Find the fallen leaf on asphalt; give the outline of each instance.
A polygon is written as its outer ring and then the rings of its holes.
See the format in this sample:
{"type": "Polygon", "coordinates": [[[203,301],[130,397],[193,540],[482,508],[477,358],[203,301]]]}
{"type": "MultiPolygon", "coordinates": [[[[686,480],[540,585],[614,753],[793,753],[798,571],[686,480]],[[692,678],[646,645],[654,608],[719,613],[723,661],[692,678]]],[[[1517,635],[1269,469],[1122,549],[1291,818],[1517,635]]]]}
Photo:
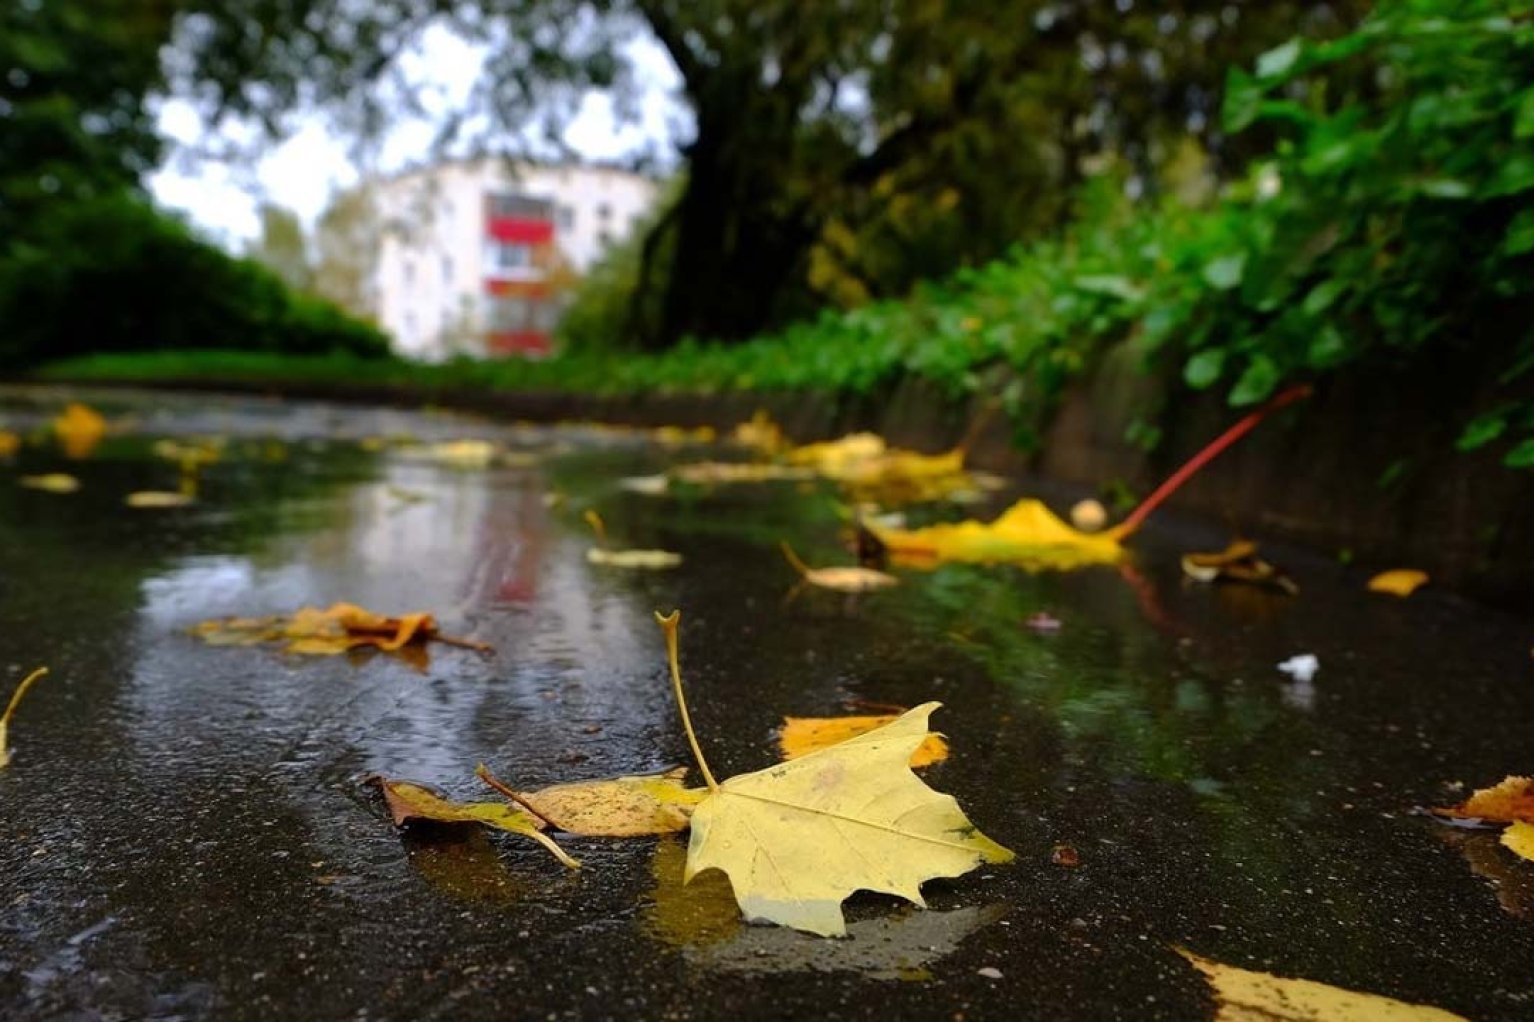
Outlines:
{"type": "Polygon", "coordinates": [[[206,465],[217,462],[222,458],[226,443],[220,438],[184,441],[164,438],[153,443],[151,450],[158,457],[175,462],[185,471],[195,471],[206,465]]]}
{"type": "Polygon", "coordinates": [[[1257,543],[1237,538],[1231,542],[1225,550],[1211,553],[1186,553],[1181,560],[1182,569],[1187,576],[1201,582],[1223,581],[1244,583],[1276,589],[1292,595],[1298,592],[1298,586],[1277,568],[1257,555],[1257,543]]]}
{"type": "Polygon", "coordinates": [[[187,506],[195,501],[195,497],[190,493],[173,491],[138,491],[126,495],[124,503],[129,507],[142,509],[173,508],[187,506]]]}
{"type": "Polygon", "coordinates": [[[3,714],[0,714],[0,769],[6,768],[10,761],[10,750],[8,744],[8,727],[20,704],[23,697],[34,683],[49,672],[46,667],[40,667],[23,679],[13,693],[3,714]]]}
{"type": "Polygon", "coordinates": [[[798,558],[790,546],[785,542],[780,545],[788,561],[800,575],[803,582],[820,587],[850,593],[861,593],[894,586],[899,582],[896,577],[872,568],[857,566],[837,566],[821,568],[811,568],[798,558]]]}
{"type": "Polygon", "coordinates": [[[466,470],[478,470],[487,468],[495,463],[501,452],[498,445],[484,440],[462,439],[458,440],[408,446],[401,449],[401,455],[429,461],[448,467],[466,470]]]}
{"type": "Polygon", "coordinates": [[[888,500],[923,500],[938,499],[956,492],[974,490],[978,485],[964,470],[964,450],[958,449],[936,455],[927,455],[888,446],[883,438],[871,433],[856,433],[831,441],[788,449],[784,456],[791,464],[811,466],[822,477],[838,482],[862,496],[879,496],[888,500]]]}
{"type": "Polygon", "coordinates": [[[1477,819],[1487,823],[1508,825],[1501,838],[1502,844],[1521,857],[1534,861],[1534,777],[1510,775],[1497,785],[1475,791],[1470,798],[1456,806],[1431,810],[1437,815],[1458,819],[1477,819]]]}
{"type": "Polygon", "coordinates": [[[1380,573],[1371,578],[1367,586],[1370,591],[1384,593],[1402,597],[1408,596],[1430,580],[1425,572],[1414,569],[1395,569],[1380,573]]]}
{"type": "Polygon", "coordinates": [[[716,782],[701,753],[683,698],[677,648],[678,614],[656,617],[665,631],[673,687],[688,738],[710,792],[694,809],[685,880],[711,868],[729,875],[736,899],[748,920],[771,922],[830,937],[846,934],[840,903],[858,889],[888,893],[924,906],[919,886],[928,879],[963,875],[984,862],[1010,862],[1015,855],[979,832],[951,797],[931,789],[910,770],[909,761],[928,736],[928,717],[940,704],[930,702],[906,712],[892,723],[835,746],[759,771],[716,782]]]}
{"type": "Polygon", "coordinates": [[[67,459],[84,459],[91,454],[104,436],[107,428],[105,419],[93,409],[81,403],[71,401],[57,418],[53,419],[52,426],[67,459]]]}
{"type": "Polygon", "coordinates": [[[80,487],[80,483],[76,477],[62,473],[48,473],[50,474],[23,476],[18,479],[19,485],[31,489],[60,494],[76,492],[80,487]]]}
{"type": "Polygon", "coordinates": [[[620,488],[626,491],[652,496],[664,495],[668,489],[670,480],[666,474],[629,477],[620,480],[620,488]]]}
{"type": "Polygon", "coordinates": [[[531,838],[541,844],[562,863],[571,868],[579,868],[579,863],[542,832],[543,822],[525,810],[502,802],[456,802],[426,786],[407,781],[377,777],[376,781],[382,790],[395,826],[401,826],[414,819],[452,824],[465,823],[480,824],[531,838]]]}
{"type": "Polygon", "coordinates": [[[717,438],[716,431],[711,426],[687,427],[664,425],[653,429],[650,434],[657,442],[667,445],[678,445],[690,443],[711,443],[717,438]]]}
{"type": "Polygon", "coordinates": [[[1462,1017],[1434,1007],[1404,1002],[1381,996],[1351,991],[1309,980],[1279,977],[1268,973],[1246,970],[1221,964],[1178,947],[1177,952],[1209,980],[1217,1006],[1215,1022],[1318,1022],[1326,1020],[1370,1020],[1374,1022],[1448,1022],[1462,1017]]]}
{"type": "Polygon", "coordinates": [[[0,457],[8,458],[14,455],[19,449],[21,445],[21,437],[13,431],[5,430],[0,430],[0,457]]]}
{"type": "MultiPolygon", "coordinates": [[[[885,714],[826,718],[786,717],[778,735],[781,755],[785,761],[797,759],[852,739],[897,721],[900,714],[885,714]]],[[[934,733],[928,735],[912,755],[909,764],[914,769],[947,760],[949,751],[946,741],[942,735],[934,733]]]]}
{"type": "Polygon", "coordinates": [[[577,835],[622,837],[675,833],[686,829],[694,806],[707,794],[706,789],[688,789],[682,781],[687,769],[680,768],[664,774],[623,777],[555,785],[533,792],[517,792],[516,799],[555,829],[577,835]]]}
{"type": "Polygon", "coordinates": [[[313,655],[337,655],[359,647],[374,647],[387,652],[402,652],[406,644],[436,641],[486,652],[491,648],[485,643],[441,634],[432,614],[422,612],[393,617],[378,614],[356,605],[342,602],[325,609],[304,607],[290,615],[253,618],[230,617],[202,622],[192,628],[192,633],[215,645],[247,645],[270,641],[283,641],[288,652],[313,655]]]}
{"type": "Polygon", "coordinates": [[[1054,515],[1041,501],[1026,498],[1018,501],[991,524],[972,520],[911,530],[871,528],[896,562],[919,566],[931,566],[945,562],[1012,563],[1031,570],[1066,570],[1092,565],[1117,563],[1125,554],[1114,531],[1094,534],[1081,533],[1054,515]]]}
{"type": "Polygon", "coordinates": [[[583,516],[596,534],[598,545],[587,550],[587,561],[593,564],[614,567],[636,569],[667,569],[682,564],[682,556],[674,552],[656,549],[608,549],[605,523],[596,511],[588,509],[583,516]]]}

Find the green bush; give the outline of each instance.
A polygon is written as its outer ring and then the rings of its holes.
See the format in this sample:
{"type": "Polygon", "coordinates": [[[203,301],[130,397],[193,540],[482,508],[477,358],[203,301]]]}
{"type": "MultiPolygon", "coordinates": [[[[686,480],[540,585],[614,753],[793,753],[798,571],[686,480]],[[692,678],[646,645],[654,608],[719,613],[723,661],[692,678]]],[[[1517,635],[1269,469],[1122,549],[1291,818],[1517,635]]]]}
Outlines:
{"type": "Polygon", "coordinates": [[[272,272],[248,260],[236,259],[197,239],[182,223],[159,213],[128,192],[61,202],[20,235],[0,243],[0,357],[13,367],[86,353],[171,349],[218,348],[293,354],[345,353],[378,357],[388,352],[387,338],[375,327],[352,318],[324,301],[290,293],[272,272]]]}

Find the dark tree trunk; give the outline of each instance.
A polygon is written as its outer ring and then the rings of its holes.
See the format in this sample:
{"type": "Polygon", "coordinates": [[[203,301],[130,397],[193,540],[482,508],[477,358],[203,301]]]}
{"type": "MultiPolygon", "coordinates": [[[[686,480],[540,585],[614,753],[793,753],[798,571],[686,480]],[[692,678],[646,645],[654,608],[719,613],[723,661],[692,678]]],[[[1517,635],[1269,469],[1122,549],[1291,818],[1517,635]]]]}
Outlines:
{"type": "MultiPolygon", "coordinates": [[[[743,152],[738,122],[756,112],[742,105],[723,105],[700,112],[698,137],[688,151],[688,183],[676,210],[674,255],[667,275],[658,329],[644,339],[646,347],[664,347],[686,336],[729,341],[744,339],[778,324],[792,312],[802,289],[803,262],[816,234],[815,216],[788,193],[793,129],[791,122],[779,131],[759,122],[750,134],[752,148],[743,152]]],[[[770,118],[780,111],[758,111],[770,118]]]]}

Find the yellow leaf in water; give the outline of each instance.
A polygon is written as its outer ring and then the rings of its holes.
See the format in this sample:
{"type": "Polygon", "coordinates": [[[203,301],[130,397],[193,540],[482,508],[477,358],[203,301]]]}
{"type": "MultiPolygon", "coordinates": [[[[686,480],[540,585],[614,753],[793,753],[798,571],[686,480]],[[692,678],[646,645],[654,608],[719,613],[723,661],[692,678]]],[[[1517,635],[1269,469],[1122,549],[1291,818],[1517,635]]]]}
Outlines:
{"type": "Polygon", "coordinates": [[[636,836],[675,833],[686,829],[694,806],[707,794],[706,789],[689,789],[681,783],[687,769],[680,768],[665,774],[625,777],[555,785],[532,793],[517,793],[518,801],[558,830],[585,836],[636,836]]]}
{"type": "Polygon", "coordinates": [[[1298,593],[1298,586],[1277,568],[1257,555],[1257,543],[1242,539],[1235,539],[1224,550],[1212,553],[1186,553],[1181,560],[1182,569],[1187,576],[1202,582],[1224,581],[1237,582],[1281,590],[1292,595],[1298,593]]]}
{"type": "Polygon", "coordinates": [[[877,570],[858,566],[811,568],[799,559],[786,542],[779,545],[792,566],[799,572],[804,582],[816,586],[851,593],[861,593],[894,586],[899,582],[896,577],[877,570]]]}
{"type": "Polygon", "coordinates": [[[10,759],[10,751],[8,745],[8,727],[20,704],[23,697],[34,683],[49,672],[45,666],[35,670],[19,683],[0,718],[0,770],[9,765],[10,759]]]}
{"type": "Polygon", "coordinates": [[[912,530],[870,528],[874,534],[887,548],[892,559],[901,563],[926,566],[955,561],[977,563],[1013,563],[1032,570],[1047,569],[1067,570],[1092,565],[1117,563],[1125,555],[1114,531],[1092,534],[1077,531],[1053,514],[1041,501],[1026,498],[1018,501],[994,522],[986,524],[972,520],[912,530]]]}
{"type": "Polygon", "coordinates": [[[784,456],[793,464],[812,466],[819,475],[840,483],[864,497],[881,497],[887,500],[927,500],[975,490],[978,484],[963,470],[964,452],[960,448],[934,456],[889,447],[883,438],[871,433],[857,433],[829,442],[807,445],[789,450],[784,456]]]}
{"type": "Polygon", "coordinates": [[[1176,950],[1210,981],[1217,1005],[1216,1022],[1346,1022],[1350,1020],[1377,1022],[1463,1022],[1462,1017],[1434,1007],[1404,1002],[1381,996],[1351,991],[1308,980],[1278,977],[1272,974],[1241,969],[1209,960],[1183,949],[1176,950]]]}
{"type": "Polygon", "coordinates": [[[104,436],[107,428],[104,418],[89,406],[76,402],[70,402],[58,417],[53,420],[52,426],[66,457],[73,459],[83,459],[91,454],[104,436]]]}
{"type": "Polygon", "coordinates": [[[409,452],[446,466],[468,470],[486,469],[495,462],[500,452],[500,448],[496,444],[482,440],[465,439],[424,445],[418,448],[411,448],[409,452]]]}
{"type": "Polygon", "coordinates": [[[543,823],[526,810],[504,803],[466,803],[453,801],[425,786],[406,781],[377,778],[395,824],[399,826],[413,819],[420,819],[443,823],[476,823],[532,838],[547,849],[562,863],[571,868],[579,868],[579,862],[571,857],[542,832],[543,823]]]}
{"type": "Polygon", "coordinates": [[[630,569],[668,569],[682,564],[682,555],[670,551],[651,549],[610,550],[605,548],[596,547],[587,549],[587,559],[591,564],[630,569]]]}
{"type": "Polygon", "coordinates": [[[183,507],[193,503],[195,499],[191,494],[173,491],[136,491],[125,496],[125,503],[128,507],[144,509],[169,508],[183,507]]]}
{"type": "MultiPolygon", "coordinates": [[[[784,760],[792,760],[834,746],[896,721],[899,714],[822,718],[805,718],[787,717],[779,733],[779,747],[784,760]]],[[[934,733],[928,735],[912,756],[909,765],[918,768],[946,760],[949,752],[946,741],[942,735],[934,733]]]]}
{"type": "Polygon", "coordinates": [[[0,430],[0,457],[8,458],[14,455],[19,449],[21,445],[21,437],[13,431],[5,430],[0,430]]]}
{"type": "Polygon", "coordinates": [[[1534,822],[1528,822],[1520,820],[1513,823],[1505,830],[1501,838],[1501,843],[1516,854],[1525,859],[1534,861],[1534,822]]]}
{"type": "Polygon", "coordinates": [[[18,480],[18,484],[26,488],[61,494],[76,492],[80,487],[79,481],[73,476],[62,473],[50,473],[42,475],[21,476],[18,480]]]}
{"type": "Polygon", "coordinates": [[[1429,581],[1429,576],[1423,571],[1412,569],[1395,569],[1380,573],[1371,578],[1367,586],[1370,591],[1390,594],[1401,597],[1409,596],[1417,589],[1429,581]]]}

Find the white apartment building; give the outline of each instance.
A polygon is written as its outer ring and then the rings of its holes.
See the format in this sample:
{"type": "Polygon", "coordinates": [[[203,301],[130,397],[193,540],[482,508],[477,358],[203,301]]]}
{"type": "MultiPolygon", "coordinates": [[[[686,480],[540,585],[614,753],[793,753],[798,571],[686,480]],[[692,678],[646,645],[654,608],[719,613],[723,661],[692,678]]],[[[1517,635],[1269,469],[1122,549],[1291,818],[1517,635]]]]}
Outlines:
{"type": "Polygon", "coordinates": [[[512,164],[495,158],[441,163],[378,181],[369,187],[382,231],[369,293],[375,315],[402,355],[435,362],[459,354],[483,357],[548,354],[553,327],[563,306],[563,293],[575,277],[589,269],[609,245],[627,235],[656,199],[659,183],[644,175],[606,166],[512,164]]]}

